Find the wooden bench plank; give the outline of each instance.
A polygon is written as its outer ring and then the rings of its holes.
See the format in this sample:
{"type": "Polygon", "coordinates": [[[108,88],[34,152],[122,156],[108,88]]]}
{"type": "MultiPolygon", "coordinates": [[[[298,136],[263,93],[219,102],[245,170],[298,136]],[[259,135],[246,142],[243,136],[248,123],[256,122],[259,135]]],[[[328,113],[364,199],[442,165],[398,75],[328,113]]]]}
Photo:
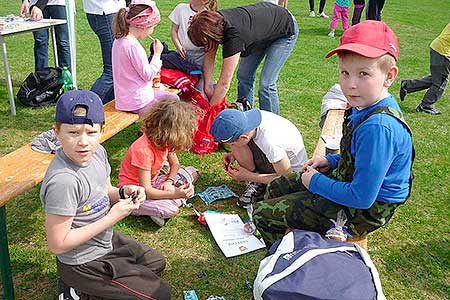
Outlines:
{"type": "MultiPolygon", "coordinates": [[[[342,135],[342,127],[344,116],[345,111],[340,109],[334,110],[328,110],[325,121],[322,128],[321,135],[327,135],[333,137],[338,137],[342,135]]],[[[325,155],[325,144],[323,140],[319,137],[315,150],[313,154],[313,158],[325,155]]]]}
{"type": "MultiPolygon", "coordinates": [[[[31,144],[27,144],[16,150],[0,158],[0,207],[3,206],[13,198],[26,192],[42,181],[48,166],[53,158],[54,154],[48,154],[40,153],[31,149],[31,144]]],[[[115,111],[115,100],[104,105],[105,117],[105,127],[100,142],[103,142],[118,133],[123,129],[136,122],[140,118],[137,114],[115,111]]]]}
{"type": "MultiPolygon", "coordinates": [[[[326,118],[320,135],[327,135],[332,137],[336,137],[342,136],[342,128],[344,117],[345,110],[338,109],[340,110],[328,110],[326,118]]],[[[314,159],[316,157],[325,155],[325,143],[320,136],[313,155],[314,159]]],[[[347,241],[354,243],[367,250],[368,248],[368,243],[367,236],[362,237],[349,239],[347,241]]]]}
{"type": "MultiPolygon", "coordinates": [[[[31,149],[31,144],[27,144],[16,150],[0,158],[0,268],[5,300],[12,300],[14,297],[14,291],[8,246],[6,222],[6,204],[15,197],[28,191],[42,181],[48,167],[54,156],[53,154],[46,154],[35,151],[31,149]]],[[[135,122],[139,119],[139,115],[115,110],[115,102],[114,100],[104,105],[105,119],[105,125],[99,142],[103,142],[135,122]]],[[[178,94],[179,90],[162,85],[162,88],[167,91],[178,94]]]]}

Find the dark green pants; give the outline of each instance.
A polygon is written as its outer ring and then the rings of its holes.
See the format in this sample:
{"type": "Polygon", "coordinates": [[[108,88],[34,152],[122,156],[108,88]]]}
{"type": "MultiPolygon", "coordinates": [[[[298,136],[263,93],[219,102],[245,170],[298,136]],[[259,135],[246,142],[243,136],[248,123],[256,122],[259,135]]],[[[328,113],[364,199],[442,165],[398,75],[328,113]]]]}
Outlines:
{"type": "Polygon", "coordinates": [[[323,234],[331,227],[332,223],[330,219],[336,219],[338,212],[343,210],[348,218],[347,225],[350,233],[355,237],[366,235],[384,225],[390,220],[396,208],[400,204],[390,204],[377,201],[368,209],[356,209],[340,205],[317,195],[311,193],[305,188],[301,182],[301,172],[296,172],[289,175],[277,177],[270,182],[268,186],[263,200],[255,204],[253,215],[254,221],[258,229],[261,233],[268,248],[276,241],[282,238],[287,228],[295,228],[313,231],[323,234]]]}

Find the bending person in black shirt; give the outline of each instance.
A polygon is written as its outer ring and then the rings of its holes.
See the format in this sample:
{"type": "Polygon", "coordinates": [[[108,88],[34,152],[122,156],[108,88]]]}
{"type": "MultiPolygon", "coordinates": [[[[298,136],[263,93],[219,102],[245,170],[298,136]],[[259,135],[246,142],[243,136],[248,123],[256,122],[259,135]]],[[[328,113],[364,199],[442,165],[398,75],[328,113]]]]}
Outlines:
{"type": "Polygon", "coordinates": [[[233,75],[240,59],[237,75],[238,83],[238,97],[245,96],[253,105],[253,94],[256,71],[261,62],[265,58],[260,77],[259,92],[259,108],[268,111],[279,114],[279,103],[276,82],[282,67],[289,56],[295,44],[298,34],[298,28],[296,20],[287,9],[268,2],[262,2],[242,7],[220,10],[216,12],[204,11],[197,14],[193,17],[188,31],[188,35],[193,44],[199,47],[204,47],[206,54],[203,67],[204,77],[204,90],[210,101],[211,105],[218,103],[228,92],[233,75]],[[223,45],[222,54],[223,58],[222,69],[216,86],[212,88],[212,79],[214,68],[214,62],[219,43],[223,45]]]}

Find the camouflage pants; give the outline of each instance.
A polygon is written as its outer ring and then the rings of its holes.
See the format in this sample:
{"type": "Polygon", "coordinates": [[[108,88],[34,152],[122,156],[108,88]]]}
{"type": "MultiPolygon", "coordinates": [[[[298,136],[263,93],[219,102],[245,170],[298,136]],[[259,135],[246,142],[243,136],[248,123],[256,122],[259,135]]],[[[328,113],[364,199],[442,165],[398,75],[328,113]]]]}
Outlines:
{"type": "Polygon", "coordinates": [[[379,228],[388,222],[399,204],[390,204],[377,201],[368,209],[357,209],[343,206],[311,193],[304,187],[301,181],[301,171],[284,176],[277,177],[270,182],[267,188],[264,200],[257,202],[254,208],[253,217],[255,224],[260,232],[268,248],[276,241],[282,238],[287,228],[295,228],[313,231],[323,234],[331,227],[332,223],[329,219],[336,219],[338,211],[344,210],[348,220],[347,224],[349,231],[354,237],[363,236],[379,228]]]}

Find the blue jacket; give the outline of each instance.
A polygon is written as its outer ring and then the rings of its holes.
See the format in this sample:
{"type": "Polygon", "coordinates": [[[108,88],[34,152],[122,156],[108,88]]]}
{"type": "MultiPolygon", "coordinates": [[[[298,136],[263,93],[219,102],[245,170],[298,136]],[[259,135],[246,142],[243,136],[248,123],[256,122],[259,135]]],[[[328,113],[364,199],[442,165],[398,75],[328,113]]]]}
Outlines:
{"type": "MultiPolygon", "coordinates": [[[[395,118],[385,114],[375,114],[360,125],[353,134],[350,151],[354,161],[355,170],[352,182],[340,182],[319,173],[315,174],[311,179],[309,190],[313,193],[317,194],[339,204],[350,207],[364,209],[369,208],[376,200],[387,203],[400,203],[405,201],[409,191],[409,182],[412,159],[412,139],[405,125],[395,118]]],[[[388,96],[377,103],[363,110],[353,109],[350,126],[354,126],[358,121],[374,109],[381,106],[387,106],[401,111],[396,101],[392,96],[388,96]]],[[[325,156],[333,169],[337,167],[340,158],[339,154],[325,156]]]]}

